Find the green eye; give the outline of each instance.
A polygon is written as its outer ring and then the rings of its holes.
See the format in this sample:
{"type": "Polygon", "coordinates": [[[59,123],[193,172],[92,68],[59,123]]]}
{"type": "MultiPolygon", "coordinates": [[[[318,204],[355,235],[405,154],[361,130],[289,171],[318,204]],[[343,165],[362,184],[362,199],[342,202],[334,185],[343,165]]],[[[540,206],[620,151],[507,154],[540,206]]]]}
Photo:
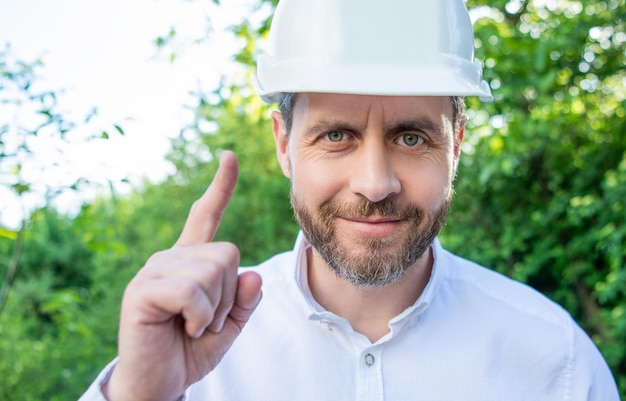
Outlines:
{"type": "Polygon", "coordinates": [[[412,134],[405,134],[401,136],[401,140],[404,145],[411,147],[415,146],[421,143],[423,140],[420,136],[412,134]]]}
{"type": "Polygon", "coordinates": [[[345,134],[341,131],[334,131],[327,134],[327,138],[332,142],[338,142],[344,139],[345,134]]]}

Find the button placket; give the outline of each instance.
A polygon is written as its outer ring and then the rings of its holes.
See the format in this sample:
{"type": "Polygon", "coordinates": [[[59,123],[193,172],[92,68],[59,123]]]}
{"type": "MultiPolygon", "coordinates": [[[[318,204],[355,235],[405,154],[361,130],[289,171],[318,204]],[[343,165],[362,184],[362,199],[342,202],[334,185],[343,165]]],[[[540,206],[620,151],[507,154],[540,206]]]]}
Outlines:
{"type": "Polygon", "coordinates": [[[357,395],[357,399],[366,401],[367,400],[380,400],[384,395],[382,384],[382,349],[375,347],[367,347],[361,351],[359,358],[360,359],[359,364],[358,375],[359,379],[357,395]]]}

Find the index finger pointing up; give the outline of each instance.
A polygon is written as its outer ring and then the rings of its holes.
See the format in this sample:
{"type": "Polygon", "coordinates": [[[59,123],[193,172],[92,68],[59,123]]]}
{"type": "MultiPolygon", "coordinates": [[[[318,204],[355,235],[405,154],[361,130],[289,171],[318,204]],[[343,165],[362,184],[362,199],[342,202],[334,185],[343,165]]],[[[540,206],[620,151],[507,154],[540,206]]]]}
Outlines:
{"type": "Polygon", "coordinates": [[[193,204],[182,232],[175,245],[180,246],[198,245],[204,243],[211,242],[219,226],[223,214],[231,198],[237,181],[238,173],[238,162],[234,153],[230,151],[224,151],[221,156],[219,166],[211,184],[202,196],[193,204]]]}

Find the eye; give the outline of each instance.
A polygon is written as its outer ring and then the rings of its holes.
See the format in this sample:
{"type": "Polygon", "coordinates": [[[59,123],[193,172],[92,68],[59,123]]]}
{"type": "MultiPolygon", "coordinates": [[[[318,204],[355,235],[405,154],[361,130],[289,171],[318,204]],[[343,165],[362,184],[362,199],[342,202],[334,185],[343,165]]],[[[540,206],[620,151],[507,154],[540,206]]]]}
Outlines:
{"type": "Polygon", "coordinates": [[[397,142],[401,145],[410,147],[414,147],[419,145],[423,143],[424,139],[418,135],[414,134],[402,134],[397,140],[397,142]]]}
{"type": "Polygon", "coordinates": [[[341,131],[333,131],[326,134],[326,137],[329,141],[334,142],[339,142],[345,138],[345,133],[341,131]]]}

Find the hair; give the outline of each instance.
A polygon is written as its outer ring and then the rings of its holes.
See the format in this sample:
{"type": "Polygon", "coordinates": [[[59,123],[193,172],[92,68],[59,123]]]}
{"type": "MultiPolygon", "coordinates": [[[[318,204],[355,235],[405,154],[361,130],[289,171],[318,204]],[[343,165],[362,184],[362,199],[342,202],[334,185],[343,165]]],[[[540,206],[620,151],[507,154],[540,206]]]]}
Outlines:
{"type": "Polygon", "coordinates": [[[455,141],[459,141],[459,134],[463,124],[466,119],[466,105],[463,96],[451,96],[451,101],[453,108],[453,128],[455,136],[455,141]]]}
{"type": "MultiPolygon", "coordinates": [[[[284,121],[287,134],[291,132],[293,110],[297,97],[297,93],[281,93],[278,102],[278,107],[284,121]]],[[[453,108],[453,127],[456,139],[457,137],[465,116],[466,107],[463,96],[451,96],[451,101],[453,108]]]]}
{"type": "Polygon", "coordinates": [[[278,107],[284,121],[287,135],[289,135],[291,130],[292,125],[293,109],[294,108],[297,95],[296,93],[286,93],[284,92],[280,94],[278,102],[278,107]]]}

